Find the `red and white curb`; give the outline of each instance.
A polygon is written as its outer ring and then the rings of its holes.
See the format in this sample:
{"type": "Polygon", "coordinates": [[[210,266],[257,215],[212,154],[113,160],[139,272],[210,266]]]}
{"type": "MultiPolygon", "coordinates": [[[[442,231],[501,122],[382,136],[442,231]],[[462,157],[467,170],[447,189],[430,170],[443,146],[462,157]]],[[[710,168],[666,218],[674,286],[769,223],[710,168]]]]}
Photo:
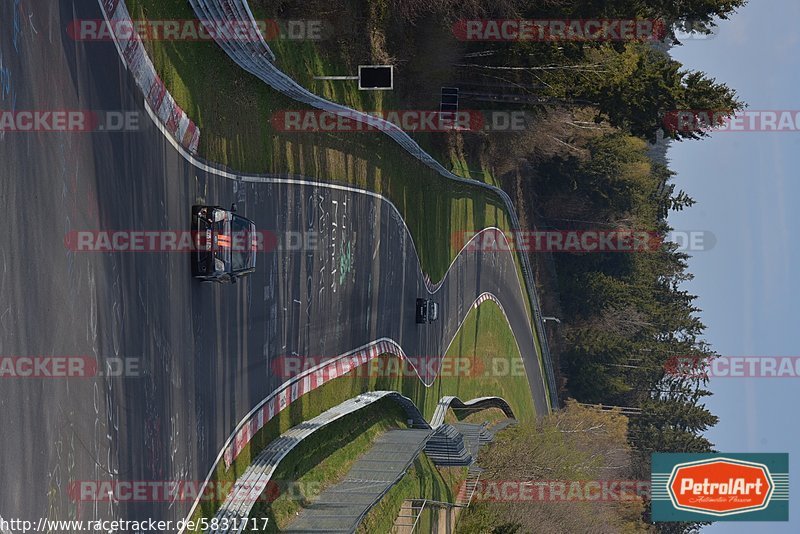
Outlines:
{"type": "MultiPolygon", "coordinates": [[[[383,355],[393,355],[402,360],[407,360],[406,354],[393,339],[384,338],[339,356],[305,371],[285,382],[280,386],[247,415],[233,435],[233,440],[226,446],[223,458],[227,469],[260,429],[278,414],[299,398],[334,379],[345,375],[351,371],[374,360],[383,355]]],[[[487,292],[480,295],[471,306],[476,309],[480,304],[489,301],[495,302],[505,317],[505,312],[500,301],[492,294],[487,292]]],[[[413,362],[409,362],[419,378],[425,383],[413,362]]],[[[439,364],[444,359],[442,355],[439,364]]]]}
{"type": "Polygon", "coordinates": [[[230,466],[256,433],[267,423],[297,399],[334,379],[345,375],[354,369],[371,361],[385,354],[391,354],[405,360],[405,354],[397,343],[390,339],[384,338],[330,360],[305,371],[285,382],[263,401],[246,417],[225,450],[224,457],[226,468],[230,466]]]}
{"type": "Polygon", "coordinates": [[[192,154],[196,154],[200,137],[200,132],[196,125],[175,101],[158,75],[152,62],[149,57],[137,32],[131,32],[130,37],[120,38],[114,33],[113,28],[129,27],[133,24],[124,0],[98,0],[105,19],[112,31],[113,41],[123,62],[133,75],[137,84],[145,96],[146,100],[168,132],[184,147],[192,154]]]}

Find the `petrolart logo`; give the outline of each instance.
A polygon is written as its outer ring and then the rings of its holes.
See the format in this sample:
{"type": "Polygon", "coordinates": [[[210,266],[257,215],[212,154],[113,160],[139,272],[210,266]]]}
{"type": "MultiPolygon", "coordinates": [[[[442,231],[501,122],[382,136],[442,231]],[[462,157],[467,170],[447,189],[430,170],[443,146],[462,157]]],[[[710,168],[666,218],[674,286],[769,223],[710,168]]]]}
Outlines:
{"type": "Polygon", "coordinates": [[[652,455],[652,517],[654,521],[700,521],[735,520],[758,521],[788,521],[788,454],[671,454],[657,453],[652,455]]]}

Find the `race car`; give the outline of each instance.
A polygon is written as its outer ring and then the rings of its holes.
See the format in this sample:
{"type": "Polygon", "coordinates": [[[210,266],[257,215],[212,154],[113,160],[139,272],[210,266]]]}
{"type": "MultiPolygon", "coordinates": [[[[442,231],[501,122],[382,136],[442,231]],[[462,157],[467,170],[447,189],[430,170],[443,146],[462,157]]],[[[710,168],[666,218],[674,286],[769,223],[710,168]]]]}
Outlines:
{"type": "Polygon", "coordinates": [[[229,210],[216,206],[193,205],[191,213],[191,227],[195,242],[195,249],[192,253],[192,275],[200,280],[222,283],[236,283],[238,279],[255,271],[256,255],[258,240],[255,224],[247,218],[237,215],[235,205],[229,210]]]}
{"type": "Polygon", "coordinates": [[[439,312],[438,303],[437,303],[430,299],[420,298],[416,298],[416,323],[420,324],[431,323],[437,319],[439,312]]]}

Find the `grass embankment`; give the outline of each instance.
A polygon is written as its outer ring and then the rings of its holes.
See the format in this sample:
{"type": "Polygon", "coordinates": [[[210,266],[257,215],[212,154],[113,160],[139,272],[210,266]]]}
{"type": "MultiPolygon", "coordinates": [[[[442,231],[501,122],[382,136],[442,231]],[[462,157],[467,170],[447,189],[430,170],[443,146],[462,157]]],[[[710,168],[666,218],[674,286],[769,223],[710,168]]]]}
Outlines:
{"type": "MultiPolygon", "coordinates": [[[[427,389],[420,381],[404,380],[395,387],[405,395],[414,399],[427,418],[431,417],[440,398],[447,395],[457,395],[463,400],[490,395],[501,396],[509,402],[519,420],[532,420],[535,415],[529,384],[521,363],[521,357],[512,333],[504,315],[496,304],[488,301],[469,313],[460,330],[446,353],[445,362],[449,359],[469,360],[469,372],[463,373],[455,372],[438,378],[432,386],[427,389]]],[[[528,363],[536,366],[537,359],[528,363]]],[[[454,366],[442,365],[446,370],[454,366]]]]}
{"type": "MultiPolygon", "coordinates": [[[[398,63],[388,49],[409,51],[417,49],[419,33],[392,32],[392,43],[386,39],[390,25],[398,23],[392,17],[388,3],[362,0],[345,0],[340,7],[326,2],[324,7],[305,2],[286,5],[268,0],[252,0],[250,4],[256,19],[264,20],[321,18],[327,30],[322,32],[322,40],[278,38],[267,41],[281,70],[312,92],[332,101],[366,112],[410,109],[414,110],[435,111],[439,109],[439,86],[448,85],[450,65],[428,63],[429,54],[406,53],[395,69],[395,91],[359,91],[357,81],[319,80],[314,76],[333,75],[357,75],[359,64],[398,63]],[[416,75],[430,76],[433,72],[437,79],[424,82],[415,79],[416,75]],[[361,18],[355,25],[353,17],[357,13],[361,18]]],[[[498,185],[482,154],[465,149],[461,134],[443,132],[412,131],[408,132],[423,149],[432,154],[455,174],[494,185],[498,185]]],[[[442,32],[426,32],[424,48],[451,49],[461,46],[444,27],[442,32]]]]}
{"type": "MultiPolygon", "coordinates": [[[[390,532],[405,500],[410,499],[425,499],[442,502],[454,502],[459,486],[465,478],[466,468],[454,468],[438,469],[427,456],[422,453],[402,478],[366,516],[359,526],[356,532],[360,534],[385,533],[390,532]]],[[[417,532],[435,532],[437,508],[426,507],[420,516],[417,532]]]]}
{"type": "Polygon", "coordinates": [[[294,448],[279,465],[272,479],[281,493],[273,501],[274,494],[267,495],[254,506],[250,516],[259,518],[258,527],[262,526],[261,518],[269,518],[265,532],[276,532],[285,527],[301,507],[327,488],[343,479],[358,458],[369,450],[377,437],[391,429],[406,428],[406,414],[394,401],[382,400],[355,413],[342,418],[314,433],[294,448]]]}
{"type": "MultiPolygon", "coordinates": [[[[495,395],[505,398],[511,405],[517,418],[523,421],[534,420],[535,414],[526,375],[522,373],[510,373],[504,376],[482,373],[439,377],[430,388],[425,388],[414,373],[403,368],[392,376],[377,376],[361,367],[330,382],[298,399],[262,428],[242,451],[228,470],[223,463],[217,464],[213,478],[217,486],[236,480],[250,464],[253,458],[273,440],[293,426],[316,416],[328,409],[363,392],[378,390],[397,390],[412,399],[423,412],[426,418],[430,418],[440,397],[454,394],[465,400],[480,396],[495,395]]],[[[520,356],[511,331],[500,309],[493,302],[486,302],[477,309],[471,311],[447,353],[446,359],[458,358],[471,361],[470,367],[485,370],[519,369],[520,356]]],[[[193,519],[214,516],[219,504],[209,499],[202,502],[193,519]]],[[[380,369],[396,369],[395,356],[381,357],[380,369]]],[[[331,473],[327,475],[309,475],[324,481],[336,481],[331,473]]],[[[489,414],[485,419],[494,420],[497,415],[489,414]]],[[[347,431],[348,437],[354,437],[355,433],[347,431]]],[[[417,498],[416,494],[403,498],[417,498]]]]}
{"type": "MultiPolygon", "coordinates": [[[[276,35],[268,42],[281,69],[303,86],[329,100],[364,111],[409,110],[438,111],[440,103],[440,88],[453,85],[456,69],[453,65],[465,45],[455,38],[445,17],[427,18],[423,26],[404,16],[390,2],[369,0],[312,0],[280,2],[269,0],[249,0],[256,19],[281,20],[310,20],[322,23],[321,39],[300,39],[276,35]],[[394,64],[394,89],[390,91],[357,91],[357,81],[331,81],[314,79],[322,75],[357,75],[359,65],[394,64]]],[[[470,178],[467,168],[479,171],[472,178],[482,179],[482,154],[463,150],[461,134],[448,132],[408,131],[427,152],[435,155],[446,167],[450,162],[454,173],[470,178]]]]}
{"type": "MultiPolygon", "coordinates": [[[[327,181],[342,182],[383,194],[395,204],[410,229],[424,269],[434,281],[441,279],[460,246],[451,238],[454,233],[492,226],[509,229],[507,217],[500,199],[476,187],[455,184],[422,164],[381,132],[310,133],[284,132],[275,128],[271,121],[277,112],[308,109],[273,89],[240,68],[214,42],[172,41],[144,41],[159,74],[177,102],[201,128],[200,156],[245,172],[297,173],[327,181]]],[[[194,13],[184,0],[126,0],[133,19],[194,19],[194,13]]],[[[345,97],[336,98],[361,109],[381,109],[383,93],[372,91],[354,91],[331,85],[331,91],[345,91],[345,97]]],[[[293,49],[294,61],[313,66],[322,60],[311,45],[293,49]]]]}
{"type": "MultiPolygon", "coordinates": [[[[338,181],[381,193],[393,202],[410,228],[424,271],[435,281],[441,279],[461,245],[450,238],[454,233],[492,226],[509,229],[508,219],[501,201],[477,187],[452,183],[426,167],[381,133],[285,133],[274,128],[271,120],[278,112],[305,108],[243,71],[214,42],[149,41],[145,43],[157,70],[177,102],[201,128],[200,156],[246,172],[298,173],[328,181],[338,181]]],[[[354,376],[340,378],[297,402],[264,427],[228,470],[217,465],[216,481],[232,481],[244,471],[254,455],[288,428],[362,392],[373,389],[398,389],[415,399],[429,417],[440,395],[454,394],[466,399],[482,395],[501,395],[509,400],[520,418],[533,413],[528,386],[513,386],[514,381],[481,377],[453,377],[440,379],[432,388],[424,388],[416,377],[378,381],[354,376]]],[[[502,321],[502,328],[478,326],[478,318],[468,319],[463,330],[472,332],[455,341],[448,355],[475,348],[478,335],[505,338],[504,351],[510,346],[519,358],[510,330],[494,305],[481,306],[481,325],[502,321]]],[[[195,16],[184,1],[127,0],[133,19],[189,19],[195,16]]],[[[359,109],[383,109],[387,93],[354,91],[346,86],[330,86],[321,94],[359,109]],[[344,91],[332,96],[331,91],[344,91]]],[[[291,56],[295,62],[320,66],[317,48],[310,45],[287,52],[277,45],[274,50],[284,59],[291,56]]],[[[448,148],[443,159],[467,176],[466,169],[483,169],[482,165],[469,162],[464,155],[448,148]]],[[[217,505],[203,502],[202,513],[211,516],[217,505]]],[[[483,174],[484,181],[492,181],[490,172],[482,170],[472,176],[483,174]]],[[[497,350],[493,354],[508,355],[512,353],[497,350]]],[[[325,69],[337,67],[332,63],[322,65],[325,69]]]]}

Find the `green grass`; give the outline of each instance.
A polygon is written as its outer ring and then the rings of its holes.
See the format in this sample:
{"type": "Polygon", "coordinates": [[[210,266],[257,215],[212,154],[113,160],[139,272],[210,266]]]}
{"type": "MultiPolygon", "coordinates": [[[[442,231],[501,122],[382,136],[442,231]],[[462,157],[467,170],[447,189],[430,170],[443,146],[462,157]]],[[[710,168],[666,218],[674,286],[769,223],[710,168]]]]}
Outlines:
{"type": "MultiPolygon", "coordinates": [[[[493,226],[509,229],[508,217],[500,199],[477,187],[451,182],[417,161],[383,133],[286,133],[275,130],[270,121],[276,111],[305,109],[241,69],[213,42],[162,41],[145,43],[158,72],[177,102],[201,128],[200,156],[244,172],[296,173],[330,182],[345,183],[380,193],[393,202],[408,225],[424,270],[434,282],[441,279],[461,246],[450,237],[458,233],[493,226]]],[[[382,380],[345,376],[295,402],[264,427],[237,458],[230,470],[218,464],[214,475],[217,481],[234,481],[246,468],[256,454],[288,428],[364,391],[395,388],[415,400],[429,418],[440,396],[453,394],[465,399],[485,395],[500,395],[510,401],[519,419],[534,417],[526,376],[508,378],[454,377],[440,379],[430,388],[426,388],[415,378],[382,380]]],[[[507,359],[519,358],[510,330],[496,305],[487,303],[471,314],[448,354],[484,358],[488,353],[507,359]]],[[[342,66],[335,56],[322,54],[316,43],[272,42],[272,46],[286,71],[313,73],[342,66]]],[[[350,86],[297,79],[317,93],[359,109],[370,110],[399,105],[392,94],[356,91],[350,86]]],[[[133,19],[187,19],[195,16],[184,0],[126,0],[133,19]]],[[[443,161],[449,161],[458,174],[468,176],[467,169],[484,171],[482,181],[495,183],[490,171],[452,147],[430,152],[443,161]]],[[[213,516],[217,504],[205,501],[195,515],[213,516]]],[[[416,136],[425,147],[440,146],[431,133],[416,136]]]]}
{"type": "MultiPolygon", "coordinates": [[[[321,41],[299,39],[273,39],[267,42],[276,57],[275,63],[279,68],[302,86],[327,99],[366,112],[418,108],[403,101],[398,90],[386,91],[359,91],[357,80],[317,80],[314,76],[331,75],[357,75],[359,64],[373,64],[373,47],[378,46],[370,40],[374,30],[381,30],[386,26],[390,8],[387,3],[370,0],[344,0],[344,10],[337,6],[325,13],[319,13],[313,3],[303,5],[300,12],[287,13],[284,5],[270,0],[251,0],[250,5],[256,19],[265,19],[320,18],[333,26],[334,33],[321,41]],[[353,20],[354,15],[360,18],[357,22],[353,20]]],[[[411,132],[412,136],[429,151],[441,146],[446,134],[423,132],[411,132]]],[[[395,85],[407,81],[400,75],[395,80],[395,85]]]]}
{"type": "Polygon", "coordinates": [[[524,372],[511,372],[515,369],[521,371],[521,357],[511,330],[502,312],[494,302],[488,301],[469,313],[445,356],[444,369],[452,369],[456,366],[447,362],[457,360],[462,369],[468,365],[469,372],[452,372],[438,378],[431,387],[427,387],[415,378],[381,378],[375,382],[376,389],[389,389],[399,391],[413,400],[428,419],[432,416],[440,397],[455,395],[466,401],[478,397],[490,395],[500,396],[507,400],[519,420],[529,420],[536,417],[527,377],[524,372]]]}
{"type": "MultiPolygon", "coordinates": [[[[465,477],[466,468],[458,470],[460,476],[450,477],[447,472],[452,470],[438,470],[426,455],[422,453],[399,482],[389,490],[383,498],[367,515],[357,529],[358,534],[386,533],[390,532],[403,502],[407,499],[427,499],[443,502],[454,502],[458,487],[465,477]]],[[[434,532],[435,521],[434,517],[435,509],[426,507],[420,518],[416,532],[434,532]]]]}
{"type": "MultiPolygon", "coordinates": [[[[298,173],[324,181],[345,183],[382,194],[396,206],[409,228],[423,269],[434,282],[441,280],[462,244],[452,237],[491,226],[509,230],[510,223],[501,199],[480,188],[447,180],[415,159],[384,134],[377,132],[347,133],[283,133],[275,130],[270,121],[276,112],[306,108],[276,91],[240,68],[213,42],[167,41],[144,41],[159,74],[177,102],[198,125],[201,131],[199,153],[206,158],[244,172],[298,173]]],[[[342,62],[326,53],[314,42],[272,41],[271,45],[284,63],[299,71],[311,65],[337,69],[342,62]]],[[[184,0],[126,0],[133,19],[191,19],[195,15],[184,0]]],[[[380,109],[386,96],[381,92],[354,90],[328,82],[315,82],[312,88],[331,98],[362,109],[380,109]]],[[[470,162],[462,152],[448,146],[438,159],[449,162],[456,173],[490,183],[496,183],[491,173],[479,162],[470,162]]],[[[426,133],[417,137],[430,146],[432,134],[426,133]]],[[[523,287],[519,258],[514,257],[523,287]]],[[[528,316],[532,318],[530,303],[525,299],[528,316]]]]}

